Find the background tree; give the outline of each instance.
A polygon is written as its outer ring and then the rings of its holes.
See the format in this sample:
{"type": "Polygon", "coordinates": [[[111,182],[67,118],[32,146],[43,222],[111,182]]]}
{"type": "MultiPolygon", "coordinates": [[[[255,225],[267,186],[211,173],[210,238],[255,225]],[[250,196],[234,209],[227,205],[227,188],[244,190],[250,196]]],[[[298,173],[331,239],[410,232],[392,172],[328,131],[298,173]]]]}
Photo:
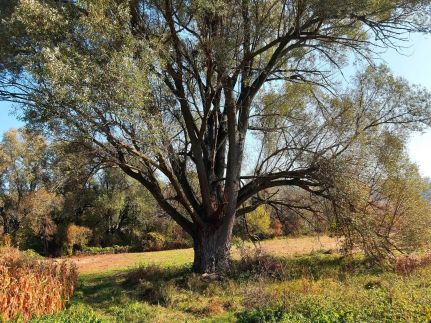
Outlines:
{"type": "Polygon", "coordinates": [[[48,255],[49,242],[53,240],[57,232],[57,226],[54,220],[60,211],[61,213],[63,201],[61,197],[54,193],[49,192],[42,188],[25,196],[18,211],[23,219],[17,233],[19,243],[28,248],[33,246],[33,249],[37,249],[37,245],[41,243],[43,246],[43,253],[48,255]],[[35,239],[38,241],[30,241],[35,239]]]}
{"type": "Polygon", "coordinates": [[[42,136],[33,134],[24,130],[14,130],[6,132],[0,145],[0,215],[4,233],[13,234],[18,230],[21,222],[26,215],[21,211],[28,195],[42,188],[49,186],[50,177],[47,171],[49,160],[49,153],[45,139],[42,136]]]}
{"type": "Polygon", "coordinates": [[[24,103],[26,119],[33,124],[44,124],[59,138],[79,138],[92,143],[92,149],[103,158],[116,165],[149,190],[160,206],[193,238],[195,254],[193,269],[197,272],[211,272],[226,269],[232,229],[237,215],[242,215],[269,201],[258,196],[266,190],[282,186],[295,186],[315,196],[328,198],[332,182],[325,175],[330,165],[338,165],[348,159],[355,166],[358,146],[385,131],[395,135],[413,128],[404,126],[429,121],[429,106],[427,94],[391,77],[387,71],[380,69],[362,74],[351,90],[343,90],[330,71],[343,65],[353,56],[371,62],[375,50],[394,45],[408,32],[429,30],[430,1],[401,0],[319,1],[288,0],[234,1],[225,0],[203,1],[139,0],[59,2],[19,0],[2,7],[2,43],[8,43],[1,53],[2,86],[0,90],[3,98],[24,103]],[[244,156],[251,164],[254,154],[246,151],[246,141],[263,148],[254,167],[243,168],[244,156]],[[190,173],[198,177],[197,189],[192,185],[190,173]]]}
{"type": "MultiPolygon", "coordinates": [[[[7,234],[17,246],[23,249],[31,248],[46,255],[58,255],[65,254],[70,245],[68,238],[68,229],[71,225],[86,226],[92,229],[91,239],[87,239],[90,246],[110,247],[116,244],[142,250],[144,233],[152,231],[162,234],[166,241],[165,247],[183,247],[189,244],[179,231],[173,229],[174,223],[159,210],[151,196],[142,186],[111,165],[106,164],[83,148],[85,143],[50,141],[39,134],[23,129],[13,129],[5,133],[0,146],[0,202],[0,235],[7,234]]],[[[81,242],[77,247],[84,247],[81,242]]]]}

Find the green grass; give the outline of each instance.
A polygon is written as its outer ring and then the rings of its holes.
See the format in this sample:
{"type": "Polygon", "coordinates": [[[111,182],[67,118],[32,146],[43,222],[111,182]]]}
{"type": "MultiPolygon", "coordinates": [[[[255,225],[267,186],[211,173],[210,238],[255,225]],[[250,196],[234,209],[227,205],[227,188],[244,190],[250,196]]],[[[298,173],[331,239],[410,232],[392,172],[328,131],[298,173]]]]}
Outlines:
{"type": "MultiPolygon", "coordinates": [[[[193,249],[179,249],[177,250],[170,250],[154,252],[136,253],[132,253],[122,254],[121,256],[126,258],[126,264],[108,263],[104,269],[102,274],[114,273],[119,272],[129,271],[134,268],[151,265],[160,266],[164,268],[183,266],[191,266],[193,259],[193,249]]],[[[90,268],[83,270],[84,276],[91,274],[101,274],[98,269],[90,268]]]]}
{"type": "Polygon", "coordinates": [[[156,252],[152,252],[133,254],[129,254],[140,266],[145,265],[155,265],[165,267],[175,267],[182,266],[190,264],[193,260],[193,249],[189,248],[190,249],[169,250],[156,252]]]}
{"type": "Polygon", "coordinates": [[[162,254],[156,254],[158,259],[144,259],[144,267],[93,274],[88,274],[80,276],[80,285],[69,307],[57,315],[40,318],[37,322],[240,322],[431,322],[431,267],[420,268],[409,276],[403,276],[377,268],[369,266],[360,259],[348,260],[334,254],[317,253],[286,258],[267,257],[235,262],[233,271],[221,281],[207,281],[191,273],[188,266],[189,258],[181,251],[169,251],[162,254]]]}

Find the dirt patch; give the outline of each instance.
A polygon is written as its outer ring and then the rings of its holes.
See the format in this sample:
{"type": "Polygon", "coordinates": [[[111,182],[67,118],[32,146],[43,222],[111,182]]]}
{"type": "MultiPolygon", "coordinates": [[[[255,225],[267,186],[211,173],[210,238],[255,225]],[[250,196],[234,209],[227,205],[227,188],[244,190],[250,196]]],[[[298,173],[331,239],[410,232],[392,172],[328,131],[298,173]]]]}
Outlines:
{"type": "MultiPolygon", "coordinates": [[[[188,249],[174,250],[155,252],[129,253],[111,254],[84,256],[77,256],[68,258],[75,262],[80,273],[92,273],[103,272],[135,266],[142,264],[153,264],[167,266],[172,266],[186,264],[192,262],[193,256],[193,249],[188,249]]],[[[304,254],[322,250],[335,250],[338,246],[338,240],[327,236],[319,237],[304,237],[268,240],[260,243],[260,247],[267,253],[277,256],[286,256],[304,254]]],[[[236,252],[234,250],[234,257],[236,252]]]]}

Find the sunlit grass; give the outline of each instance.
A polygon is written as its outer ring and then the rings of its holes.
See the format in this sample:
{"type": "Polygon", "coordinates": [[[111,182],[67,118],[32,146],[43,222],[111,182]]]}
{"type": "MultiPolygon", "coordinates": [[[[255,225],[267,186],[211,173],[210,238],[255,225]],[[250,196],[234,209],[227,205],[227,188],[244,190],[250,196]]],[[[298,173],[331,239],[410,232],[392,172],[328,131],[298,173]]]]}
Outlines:
{"type": "Polygon", "coordinates": [[[47,317],[39,321],[62,322],[262,322],[268,321],[299,322],[426,322],[431,320],[431,267],[418,268],[411,275],[405,276],[370,265],[359,256],[354,259],[348,259],[338,254],[317,251],[309,254],[284,257],[271,256],[245,261],[234,260],[234,270],[221,280],[206,280],[190,272],[191,253],[188,249],[129,256],[139,258],[141,266],[117,270],[110,269],[103,272],[81,274],[79,287],[69,308],[56,316],[47,317]]]}
{"type": "MultiPolygon", "coordinates": [[[[193,248],[172,250],[152,252],[132,253],[81,257],[76,259],[81,274],[108,272],[123,271],[132,268],[148,265],[154,265],[164,267],[190,266],[193,260],[193,248]],[[88,260],[90,263],[79,264],[88,260]]],[[[303,236],[305,237],[286,238],[267,240],[257,244],[256,247],[263,249],[266,252],[276,256],[285,256],[300,255],[314,251],[334,249],[337,247],[337,240],[326,236],[303,236]]],[[[231,253],[233,259],[238,260],[240,257],[239,246],[234,243],[231,253]]],[[[246,242],[244,246],[253,249],[255,247],[251,242],[246,242]]]]}

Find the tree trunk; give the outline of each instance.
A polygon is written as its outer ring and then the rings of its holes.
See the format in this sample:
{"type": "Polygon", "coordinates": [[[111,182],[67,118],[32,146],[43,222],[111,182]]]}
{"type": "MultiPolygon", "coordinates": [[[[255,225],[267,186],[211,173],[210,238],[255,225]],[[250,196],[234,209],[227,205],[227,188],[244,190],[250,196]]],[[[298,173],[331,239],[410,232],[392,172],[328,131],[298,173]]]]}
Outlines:
{"type": "Polygon", "coordinates": [[[194,239],[194,255],[193,272],[198,273],[211,273],[224,274],[229,270],[230,264],[230,245],[232,233],[233,222],[233,218],[218,226],[208,225],[197,233],[199,234],[194,239]]]}

